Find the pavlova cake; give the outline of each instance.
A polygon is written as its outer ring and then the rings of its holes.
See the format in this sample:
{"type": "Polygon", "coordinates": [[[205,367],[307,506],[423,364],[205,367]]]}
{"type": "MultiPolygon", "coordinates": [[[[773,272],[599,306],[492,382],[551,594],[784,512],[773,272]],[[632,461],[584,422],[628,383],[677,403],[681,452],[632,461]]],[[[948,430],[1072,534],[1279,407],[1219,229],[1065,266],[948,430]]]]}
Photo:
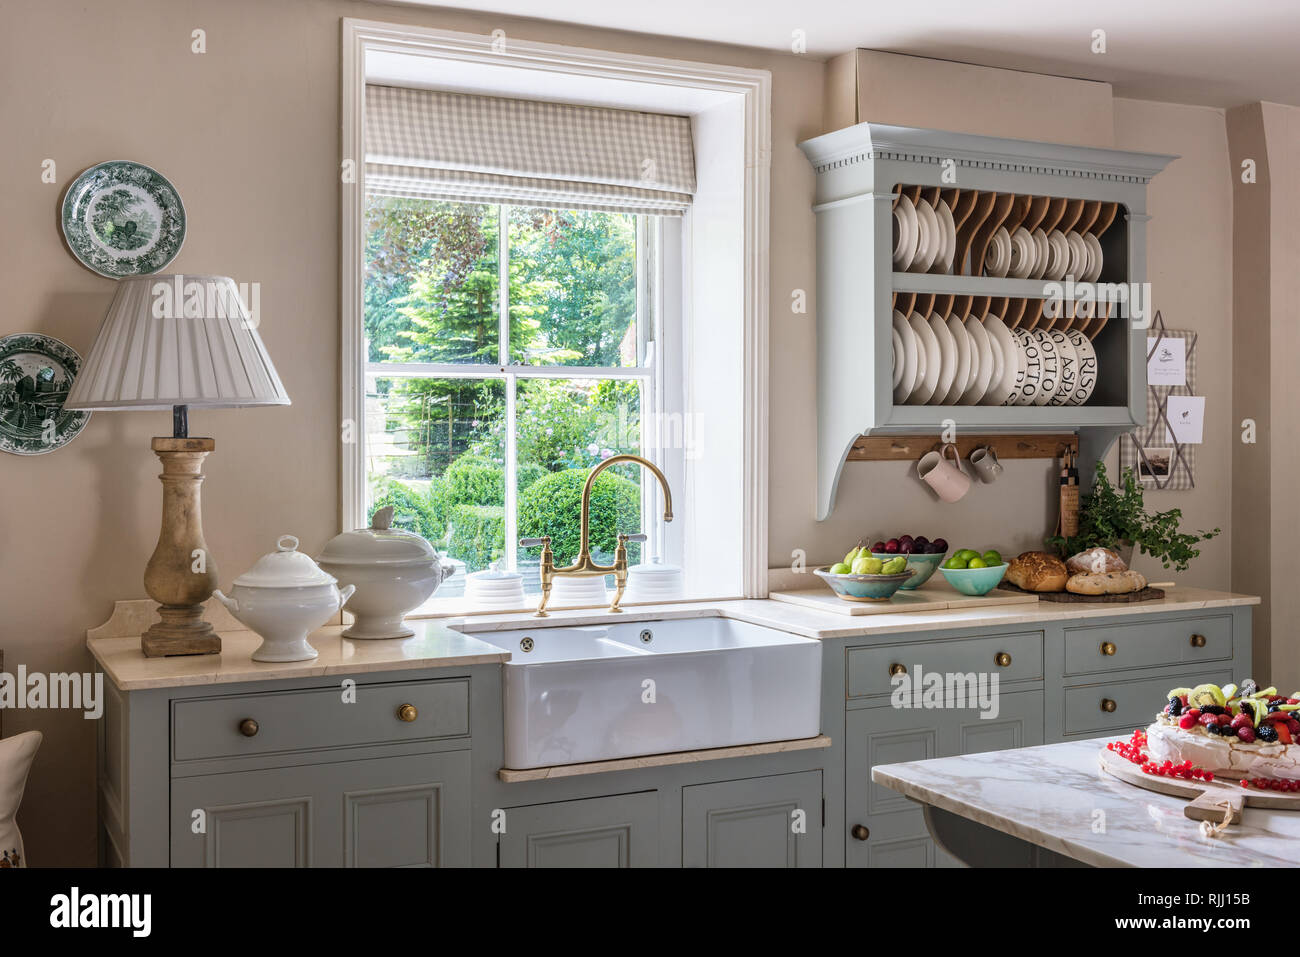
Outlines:
{"type": "Polygon", "coordinates": [[[1289,697],[1278,694],[1276,687],[1261,689],[1249,678],[1239,686],[1204,684],[1191,688],[1170,689],[1166,705],[1146,731],[1146,750],[1154,762],[1187,763],[1221,777],[1300,781],[1300,692],[1289,697]]]}

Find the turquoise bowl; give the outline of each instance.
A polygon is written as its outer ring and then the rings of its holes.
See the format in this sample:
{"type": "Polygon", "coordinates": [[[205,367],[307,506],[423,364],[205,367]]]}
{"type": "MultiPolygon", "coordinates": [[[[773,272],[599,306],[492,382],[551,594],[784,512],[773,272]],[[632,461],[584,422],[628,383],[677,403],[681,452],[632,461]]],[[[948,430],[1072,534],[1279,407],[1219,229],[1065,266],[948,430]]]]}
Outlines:
{"type": "Polygon", "coordinates": [[[951,586],[963,594],[970,596],[981,596],[986,594],[999,584],[1010,565],[1005,562],[1000,565],[971,569],[954,569],[940,568],[940,572],[951,586]]]}
{"type": "Polygon", "coordinates": [[[885,601],[890,599],[894,594],[911,576],[909,572],[893,574],[833,574],[829,572],[829,565],[814,569],[814,573],[827,582],[838,597],[847,601],[885,601]]]}
{"type": "MultiPolygon", "coordinates": [[[[931,578],[936,568],[940,566],[946,557],[946,553],[941,554],[907,554],[907,570],[910,574],[909,578],[901,587],[907,590],[918,588],[931,578]]],[[[898,553],[872,552],[873,557],[886,561],[898,557],[898,553]]]]}

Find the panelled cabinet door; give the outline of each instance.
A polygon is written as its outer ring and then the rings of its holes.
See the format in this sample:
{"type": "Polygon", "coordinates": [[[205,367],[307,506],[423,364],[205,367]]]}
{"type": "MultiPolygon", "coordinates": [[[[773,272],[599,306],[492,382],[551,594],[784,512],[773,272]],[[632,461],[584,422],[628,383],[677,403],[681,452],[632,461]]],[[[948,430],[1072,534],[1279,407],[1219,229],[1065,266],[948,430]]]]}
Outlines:
{"type": "Polygon", "coordinates": [[[173,780],[171,807],[171,860],[173,866],[213,867],[468,866],[470,862],[470,752],[462,751],[182,778],[173,780]]]}
{"type": "Polygon", "coordinates": [[[846,712],[846,784],[845,827],[846,865],[852,867],[926,867],[934,865],[934,850],[919,805],[900,794],[871,781],[870,772],[873,765],[922,760],[940,755],[940,714],[933,710],[893,708],[889,705],[846,712]]]}
{"type": "Polygon", "coordinates": [[[810,771],[683,787],[683,867],[820,867],[822,862],[822,784],[820,771],[810,771]]]}
{"type": "Polygon", "coordinates": [[[659,831],[659,800],[657,791],[637,793],[509,808],[505,810],[504,831],[498,839],[499,865],[503,867],[652,867],[658,865],[659,831]]]}

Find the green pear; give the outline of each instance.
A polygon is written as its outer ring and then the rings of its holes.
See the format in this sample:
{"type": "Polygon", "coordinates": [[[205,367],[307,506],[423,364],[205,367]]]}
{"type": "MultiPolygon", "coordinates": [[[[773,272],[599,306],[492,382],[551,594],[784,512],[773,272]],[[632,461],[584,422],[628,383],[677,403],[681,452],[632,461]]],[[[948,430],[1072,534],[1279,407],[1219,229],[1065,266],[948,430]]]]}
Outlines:
{"type": "Polygon", "coordinates": [[[843,574],[849,574],[851,570],[851,565],[844,563],[836,563],[829,568],[829,573],[838,575],[843,574]]]}
{"type": "Polygon", "coordinates": [[[852,565],[852,564],[862,550],[863,550],[861,542],[857,546],[851,549],[846,555],[844,559],[844,564],[852,565]]]}

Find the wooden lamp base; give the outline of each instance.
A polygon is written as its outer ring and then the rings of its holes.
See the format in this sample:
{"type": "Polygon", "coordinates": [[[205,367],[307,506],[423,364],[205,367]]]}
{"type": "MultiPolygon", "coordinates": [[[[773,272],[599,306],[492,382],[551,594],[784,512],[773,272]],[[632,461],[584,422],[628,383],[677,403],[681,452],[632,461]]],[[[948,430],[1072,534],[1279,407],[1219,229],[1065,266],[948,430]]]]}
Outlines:
{"type": "Polygon", "coordinates": [[[217,587],[217,570],[204,541],[201,521],[200,494],[202,461],[216,448],[212,438],[154,437],[151,447],[162,463],[163,505],[160,537],[145,572],[144,583],[147,594],[159,604],[160,621],[149,628],[141,638],[142,652],[148,657],[221,653],[221,640],[204,616],[204,603],[217,587]]]}

